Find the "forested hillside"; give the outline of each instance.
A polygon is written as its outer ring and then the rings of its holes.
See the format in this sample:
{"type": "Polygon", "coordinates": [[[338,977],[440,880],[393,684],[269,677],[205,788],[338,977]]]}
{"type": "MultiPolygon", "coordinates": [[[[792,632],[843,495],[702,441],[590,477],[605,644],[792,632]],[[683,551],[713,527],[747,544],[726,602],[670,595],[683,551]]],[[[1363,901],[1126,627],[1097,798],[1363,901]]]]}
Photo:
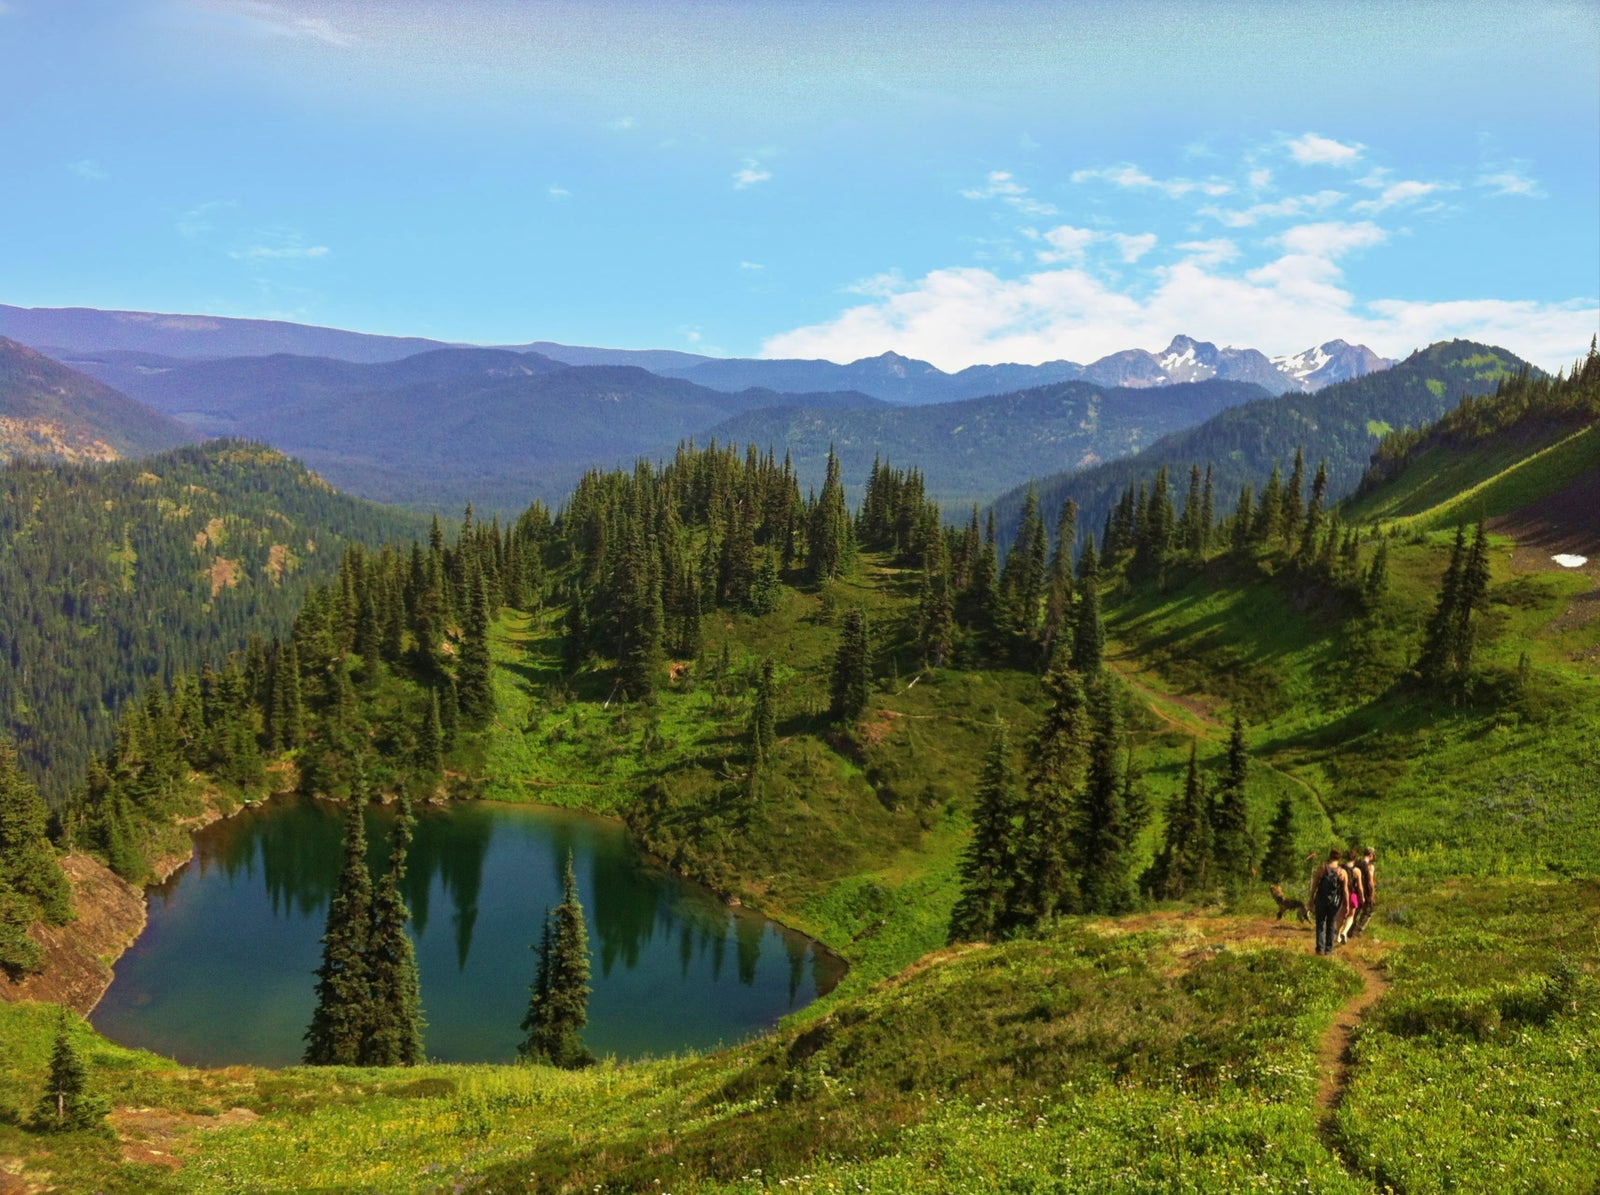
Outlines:
{"type": "Polygon", "coordinates": [[[1043,475],[1065,468],[1080,469],[1134,453],[1170,433],[1203,422],[1225,409],[1265,397],[1268,392],[1250,383],[1214,380],[1149,389],[1109,388],[1077,381],[962,401],[903,408],[817,409],[802,405],[758,410],[728,419],[707,433],[723,443],[752,443],[790,454],[803,487],[821,483],[830,449],[838,455],[851,497],[860,496],[874,460],[880,458],[915,466],[927,480],[929,495],[949,513],[988,503],[1025,475],[1043,475]]]}
{"type": "MultiPolygon", "coordinates": [[[[1328,387],[1310,395],[1290,394],[1233,407],[1195,427],[1169,436],[1133,456],[1086,469],[1047,477],[1034,485],[1047,510],[1070,498],[1077,504],[1084,529],[1098,532],[1119,496],[1131,486],[1150,485],[1163,466],[1174,477],[1183,477],[1193,465],[1210,466],[1219,510],[1231,510],[1245,484],[1258,487],[1277,463],[1287,472],[1297,446],[1308,462],[1326,464],[1329,501],[1341,498],[1354,490],[1383,436],[1396,429],[1417,427],[1440,418],[1465,396],[1493,393],[1501,378],[1531,367],[1505,350],[1459,340],[1435,344],[1417,352],[1392,368],[1328,387]]],[[[1002,528],[1014,524],[1026,487],[1019,486],[996,502],[995,509],[1002,528]]]]}
{"type": "Polygon", "coordinates": [[[303,467],[260,445],[219,441],[139,460],[102,466],[14,462],[0,471],[0,725],[17,743],[26,769],[54,801],[80,780],[92,755],[109,747],[114,715],[131,696],[244,646],[248,636],[283,634],[299,610],[307,585],[333,575],[347,542],[374,543],[417,532],[415,518],[339,495],[303,467]]]}
{"type": "Polygon", "coordinates": [[[183,425],[93,379],[16,342],[0,337],[0,462],[19,456],[91,461],[107,461],[159,451],[197,438],[183,425]]]}

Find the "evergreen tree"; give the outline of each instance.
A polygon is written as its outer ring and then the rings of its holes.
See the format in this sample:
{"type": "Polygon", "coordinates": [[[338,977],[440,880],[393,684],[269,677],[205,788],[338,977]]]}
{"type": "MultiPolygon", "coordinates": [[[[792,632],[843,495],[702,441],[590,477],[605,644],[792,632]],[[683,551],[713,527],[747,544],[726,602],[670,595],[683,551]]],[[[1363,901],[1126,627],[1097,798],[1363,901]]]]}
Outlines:
{"type": "Polygon", "coordinates": [[[357,770],[357,781],[345,802],[344,862],[330,905],[323,941],[323,955],[316,986],[317,1003],[305,1037],[304,1063],[314,1065],[357,1065],[373,1011],[369,964],[374,894],[366,860],[365,811],[367,796],[363,772],[357,770]]]}
{"type": "Polygon", "coordinates": [[[1204,889],[1209,878],[1212,850],[1209,811],[1203,778],[1198,764],[1197,747],[1192,742],[1190,759],[1184,785],[1174,795],[1168,806],[1162,846],[1147,877],[1147,886],[1156,897],[1162,899],[1177,899],[1204,889]]]}
{"type": "Polygon", "coordinates": [[[1059,914],[1077,911],[1080,897],[1070,838],[1086,774],[1090,728],[1088,708],[1079,676],[1070,667],[1058,664],[1044,677],[1043,688],[1051,702],[1028,748],[1027,800],[1022,809],[1012,893],[1000,922],[1001,930],[1032,926],[1059,914]]]}
{"type": "Polygon", "coordinates": [[[414,947],[405,927],[410,915],[401,888],[415,823],[409,801],[402,796],[393,831],[388,871],[376,887],[372,902],[372,916],[367,959],[370,994],[370,1018],[358,1061],[363,1066],[409,1066],[424,1062],[422,1031],[424,1025],[414,947]]]}
{"type": "Polygon", "coordinates": [[[61,1009],[49,1069],[46,1089],[37,1106],[34,1117],[34,1127],[46,1130],[62,1131],[92,1128],[101,1123],[109,1110],[107,1101],[91,1096],[88,1091],[88,1070],[72,1041],[69,1029],[69,1013],[61,1009]]]}
{"type": "Polygon", "coordinates": [[[1092,731],[1085,787],[1075,814],[1072,841],[1074,862],[1079,875],[1080,910],[1091,913],[1118,913],[1126,911],[1132,903],[1130,872],[1133,848],[1141,826],[1134,825],[1127,812],[1125,782],[1121,766],[1121,730],[1112,687],[1103,683],[1091,689],[1090,712],[1092,731]]]}
{"type": "Polygon", "coordinates": [[[53,923],[62,924],[72,917],[70,886],[46,837],[48,812],[35,787],[21,771],[15,749],[8,739],[0,738],[0,889],[7,889],[30,903],[40,916],[53,923]]]}
{"type": "Polygon", "coordinates": [[[752,770],[757,770],[771,758],[776,746],[776,705],[775,662],[770,656],[763,659],[749,731],[752,770]]]}
{"type": "Polygon", "coordinates": [[[1286,545],[1294,545],[1301,530],[1304,513],[1304,457],[1302,448],[1297,446],[1292,472],[1283,490],[1281,500],[1281,512],[1278,529],[1286,545]]]}
{"type": "Polygon", "coordinates": [[[26,933],[36,917],[31,903],[11,890],[5,882],[0,881],[0,972],[14,982],[19,982],[27,975],[41,969],[44,962],[44,949],[26,933]]]}
{"type": "Polygon", "coordinates": [[[824,485],[810,516],[807,547],[807,575],[814,582],[822,582],[839,576],[846,570],[853,554],[850,520],[846,508],[839,461],[830,444],[824,485]]]}
{"type": "Polygon", "coordinates": [[[867,707],[870,689],[870,642],[866,617],[860,609],[851,609],[845,616],[833,667],[830,688],[830,713],[834,721],[850,722],[860,717],[867,707]]]}
{"type": "Polygon", "coordinates": [[[1088,540],[1079,559],[1075,634],[1071,659],[1072,666],[1081,676],[1092,681],[1101,671],[1104,649],[1104,632],[1100,618],[1098,590],[1098,560],[1092,535],[1088,540]]]}
{"type": "Polygon", "coordinates": [[[1246,788],[1248,761],[1241,718],[1236,715],[1232,723],[1224,775],[1212,807],[1213,875],[1225,884],[1238,885],[1250,880],[1255,861],[1255,850],[1250,831],[1246,788]]]}
{"type": "Polygon", "coordinates": [[[1387,565],[1387,540],[1380,540],[1374,552],[1368,569],[1363,579],[1362,592],[1362,605],[1369,614],[1376,610],[1388,588],[1387,565]]]}
{"type": "Polygon", "coordinates": [[[547,916],[537,951],[538,959],[535,982],[531,985],[529,1007],[521,1026],[526,1035],[518,1050],[526,1061],[572,1069],[588,1066],[595,1060],[580,1038],[587,1021],[590,969],[590,960],[585,921],[577,890],[572,855],[569,850],[563,872],[563,901],[547,916]]]}
{"type": "Polygon", "coordinates": [[[464,624],[457,669],[456,683],[458,707],[462,719],[470,727],[480,727],[486,724],[494,712],[494,697],[491,679],[491,658],[488,637],[489,617],[488,596],[481,577],[471,588],[467,617],[464,624]]]}
{"type": "Polygon", "coordinates": [[[1261,871],[1261,877],[1270,883],[1283,883],[1299,873],[1300,861],[1296,848],[1293,812],[1290,798],[1286,795],[1281,798],[1270,828],[1266,851],[1261,871]]]}
{"type": "Polygon", "coordinates": [[[1016,783],[1005,729],[1000,730],[986,755],[975,800],[972,838],[961,860],[961,894],[952,912],[948,937],[950,942],[993,940],[1005,926],[1013,889],[1019,882],[1016,853],[1016,783]]]}
{"type": "Polygon", "coordinates": [[[1319,547],[1319,538],[1323,529],[1323,505],[1328,486],[1328,477],[1325,462],[1319,462],[1315,477],[1296,556],[1297,562],[1304,568],[1316,558],[1319,547]]]}
{"type": "Polygon", "coordinates": [[[1427,625],[1417,670],[1425,683],[1436,689],[1445,689],[1467,679],[1473,648],[1472,611],[1483,603],[1488,580],[1486,539],[1480,524],[1471,549],[1466,543],[1464,526],[1458,525],[1449,564],[1441,581],[1438,603],[1427,625]]]}
{"type": "Polygon", "coordinates": [[[416,765],[419,776],[429,780],[436,780],[443,773],[444,735],[437,688],[428,690],[428,714],[421,724],[417,738],[416,765]]]}
{"type": "Polygon", "coordinates": [[[1239,554],[1245,553],[1254,538],[1253,525],[1254,513],[1252,488],[1248,483],[1242,487],[1234,518],[1230,546],[1231,550],[1239,554]]]}

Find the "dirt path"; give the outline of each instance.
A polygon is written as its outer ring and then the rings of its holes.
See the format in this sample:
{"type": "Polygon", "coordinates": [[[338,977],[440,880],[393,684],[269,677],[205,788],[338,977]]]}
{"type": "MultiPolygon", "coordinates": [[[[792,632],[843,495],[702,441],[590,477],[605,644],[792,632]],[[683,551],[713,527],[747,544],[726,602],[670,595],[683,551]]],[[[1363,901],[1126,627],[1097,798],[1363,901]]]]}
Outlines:
{"type": "Polygon", "coordinates": [[[1382,948],[1369,939],[1364,938],[1340,948],[1336,956],[1358,972],[1364,987],[1342,1007],[1320,1039],[1318,1047],[1318,1089],[1314,1104],[1319,1135],[1326,1147],[1349,1165],[1342,1153],[1336,1130],[1335,1117],[1347,1091],[1353,1066],[1350,1049],[1356,1029],[1365,1013],[1392,985],[1381,970],[1382,948]]]}

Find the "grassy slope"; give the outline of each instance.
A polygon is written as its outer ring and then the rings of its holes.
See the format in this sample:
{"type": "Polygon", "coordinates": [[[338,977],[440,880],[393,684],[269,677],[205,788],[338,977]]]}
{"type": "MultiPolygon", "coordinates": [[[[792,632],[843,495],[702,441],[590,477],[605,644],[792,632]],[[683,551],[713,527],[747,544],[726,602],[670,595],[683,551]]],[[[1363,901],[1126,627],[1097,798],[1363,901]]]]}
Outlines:
{"type": "MultiPolygon", "coordinates": [[[[762,815],[732,824],[747,862],[730,885],[842,950],[855,966],[845,986],[772,1038],[721,1055],[568,1075],[483,1066],[413,1072],[184,1072],[103,1043],[94,1049],[98,1077],[118,1102],[196,1114],[243,1106],[264,1113],[261,1123],[204,1133],[178,1115],[170,1132],[191,1158],[176,1174],[120,1162],[111,1143],[88,1135],[51,1142],[0,1125],[0,1156],[107,1190],[251,1190],[288,1185],[352,1190],[541,1189],[783,1189],[1374,1190],[1580,1190],[1600,1140],[1598,885],[1576,877],[1600,874],[1600,682],[1593,657],[1600,624],[1572,627],[1559,619],[1584,577],[1514,574],[1500,542],[1480,645],[1487,686],[1480,705],[1431,706],[1398,686],[1449,551],[1446,535],[1417,532],[1391,541],[1391,590],[1376,618],[1348,621],[1262,564],[1215,561],[1185,584],[1108,609],[1111,660],[1152,711],[1139,730],[1156,801],[1174,789],[1191,734],[1219,755],[1220,718],[1238,707],[1251,723],[1253,812],[1260,830],[1279,792],[1295,794],[1303,847],[1325,844],[1330,829],[1380,845],[1384,898],[1366,950],[1395,983],[1358,1031],[1350,1086],[1320,1136],[1312,1102],[1318,1037],[1357,983],[1346,961],[1308,958],[1306,930],[1267,924],[1258,898],[1232,916],[1155,914],[1130,925],[1068,924],[1043,941],[940,954],[882,983],[942,939],[975,755],[995,714],[1026,726],[1033,682],[1014,673],[912,675],[908,667],[875,695],[864,746],[847,758],[814,735],[834,632],[818,595],[792,594],[775,617],[707,620],[707,659],[732,663],[662,697],[657,716],[670,747],[643,762],[613,745],[641,741],[647,728],[597,688],[552,701],[536,683],[556,644],[548,620],[509,618],[500,625],[502,725],[485,762],[496,775],[526,770],[548,799],[618,810],[641,779],[656,778],[692,806],[734,765],[754,661],[783,644],[782,771],[805,779],[762,815]]],[[[0,1122],[32,1101],[47,1053],[42,1013],[0,1009],[0,1122]]],[[[905,634],[896,573],[868,567],[833,605],[866,604],[892,659],[905,634]]],[[[526,786],[503,784],[492,795],[523,798],[526,786]]]]}

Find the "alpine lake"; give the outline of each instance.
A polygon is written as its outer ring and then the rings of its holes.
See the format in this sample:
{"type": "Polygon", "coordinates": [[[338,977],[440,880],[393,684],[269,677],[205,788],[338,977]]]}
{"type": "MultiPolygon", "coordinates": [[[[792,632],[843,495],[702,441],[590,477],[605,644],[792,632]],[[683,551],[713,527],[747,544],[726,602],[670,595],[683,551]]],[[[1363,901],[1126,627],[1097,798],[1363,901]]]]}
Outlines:
{"type": "MultiPolygon", "coordinates": [[[[592,967],[587,1044],[598,1055],[629,1059],[703,1049],[748,1039],[833,988],[845,964],[811,940],[685,881],[640,855],[621,824],[564,809],[468,802],[420,809],[404,885],[420,972],[427,1057],[443,1062],[503,1062],[515,1059],[545,912],[561,901],[561,868],[571,850],[589,934],[592,967]]],[[[198,831],[192,860],[164,883],[147,890],[149,925],[116,965],[114,981],[90,1018],[96,1029],[120,1043],[156,1051],[188,1065],[291,1065],[300,1061],[329,903],[341,863],[342,819],[335,803],[281,796],[198,831]]],[[[373,805],[366,811],[370,866],[375,876],[384,870],[395,809],[373,805]]]]}

